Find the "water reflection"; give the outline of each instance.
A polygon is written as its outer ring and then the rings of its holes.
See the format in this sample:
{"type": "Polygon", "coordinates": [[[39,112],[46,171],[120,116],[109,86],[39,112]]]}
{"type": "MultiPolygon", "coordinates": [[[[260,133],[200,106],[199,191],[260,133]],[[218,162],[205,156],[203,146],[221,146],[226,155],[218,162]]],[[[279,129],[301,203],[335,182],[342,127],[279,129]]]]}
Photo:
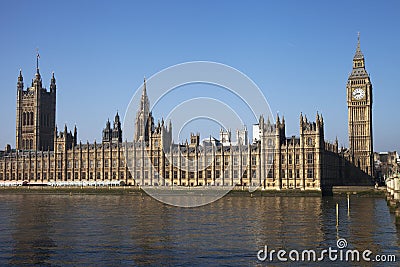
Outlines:
{"type": "MultiPolygon", "coordinates": [[[[266,265],[256,260],[256,252],[267,245],[272,249],[325,249],[330,246],[335,247],[337,237],[346,238],[350,248],[362,250],[369,249],[375,253],[397,254],[399,260],[399,236],[394,225],[394,218],[390,215],[383,199],[351,197],[350,217],[347,213],[347,201],[345,197],[257,197],[229,195],[209,205],[196,208],[182,208],[165,205],[141,193],[121,196],[96,195],[1,195],[0,217],[0,264],[21,265],[25,264],[56,265],[163,265],[171,266],[218,265],[240,266],[245,265],[266,265]],[[336,228],[335,204],[339,202],[339,227],[336,228]]],[[[330,261],[321,264],[332,266],[330,261]]]]}
{"type": "Polygon", "coordinates": [[[13,240],[12,253],[9,263],[13,265],[34,264],[45,265],[49,265],[49,260],[56,247],[54,240],[50,237],[53,227],[49,219],[51,216],[51,212],[46,208],[48,203],[43,203],[40,205],[30,201],[29,196],[25,195],[17,195],[15,198],[15,205],[13,208],[14,211],[19,211],[14,214],[12,221],[12,226],[10,223],[9,228],[14,230],[11,235],[13,240]]]}

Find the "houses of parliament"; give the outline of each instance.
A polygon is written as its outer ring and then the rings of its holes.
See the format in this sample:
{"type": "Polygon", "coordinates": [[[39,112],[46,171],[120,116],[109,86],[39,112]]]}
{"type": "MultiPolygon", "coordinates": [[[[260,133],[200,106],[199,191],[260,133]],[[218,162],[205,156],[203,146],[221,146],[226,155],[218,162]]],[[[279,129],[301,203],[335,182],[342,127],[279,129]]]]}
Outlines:
{"type": "Polygon", "coordinates": [[[102,132],[102,143],[78,143],[77,127],[69,131],[66,125],[62,130],[56,127],[56,102],[57,86],[53,72],[48,90],[43,85],[37,58],[36,73],[30,86],[25,89],[23,76],[20,70],[17,83],[16,128],[16,148],[12,149],[9,145],[0,154],[0,186],[15,185],[50,185],[97,186],[106,185],[206,187],[211,186],[255,186],[265,190],[311,190],[322,191],[336,185],[351,185],[370,184],[374,175],[372,121],[372,85],[365,67],[365,60],[358,41],[351,72],[346,84],[348,115],[349,149],[339,148],[337,140],[332,144],[324,140],[324,120],[321,114],[316,114],[315,119],[310,121],[303,113],[299,117],[299,136],[287,137],[285,131],[285,118],[277,116],[275,123],[261,115],[257,124],[253,125],[253,140],[248,140],[248,130],[244,128],[236,131],[236,139],[229,130],[221,130],[219,138],[212,138],[201,140],[199,134],[191,134],[189,142],[175,144],[172,140],[172,122],[156,122],[150,109],[150,104],[147,94],[146,81],[144,81],[141,98],[136,117],[133,141],[124,141],[119,114],[115,115],[113,122],[107,121],[102,132]]]}

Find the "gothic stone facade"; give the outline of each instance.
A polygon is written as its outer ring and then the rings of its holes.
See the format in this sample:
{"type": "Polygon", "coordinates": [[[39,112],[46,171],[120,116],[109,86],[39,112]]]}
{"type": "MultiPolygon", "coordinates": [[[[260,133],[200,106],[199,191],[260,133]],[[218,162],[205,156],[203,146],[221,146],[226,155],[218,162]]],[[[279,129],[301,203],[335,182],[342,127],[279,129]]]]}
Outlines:
{"type": "Polygon", "coordinates": [[[16,120],[16,146],[17,150],[53,150],[54,146],[55,115],[56,113],[56,81],[53,72],[50,84],[50,90],[48,91],[42,85],[42,79],[39,71],[38,60],[39,54],[37,57],[37,64],[35,78],[33,79],[30,87],[24,90],[24,86],[22,72],[20,71],[17,84],[17,97],[16,120]]]}
{"type": "MultiPolygon", "coordinates": [[[[278,116],[275,123],[271,123],[269,118],[265,121],[262,115],[252,134],[256,137],[249,143],[247,129],[237,131],[237,141],[233,142],[230,131],[221,130],[220,139],[211,138],[200,141],[199,134],[191,134],[189,142],[178,144],[172,143],[172,123],[165,124],[163,120],[155,124],[151,111],[144,81],[141,101],[136,118],[133,142],[123,142],[120,119],[117,112],[112,126],[108,120],[103,131],[102,143],[84,144],[77,142],[77,129],[69,133],[66,125],[60,133],[55,126],[55,79],[53,74],[49,93],[42,87],[38,68],[32,87],[24,91],[21,73],[18,79],[17,120],[17,149],[12,151],[9,147],[0,157],[0,183],[7,185],[27,183],[31,184],[66,185],[111,185],[154,186],[253,186],[268,190],[298,189],[303,190],[324,190],[336,184],[354,184],[364,172],[355,166],[349,159],[359,154],[358,147],[351,144],[351,153],[347,150],[338,150],[337,140],[332,144],[324,140],[324,120],[318,113],[313,123],[300,114],[300,136],[285,137],[285,119],[278,116]],[[33,94],[29,99],[19,96],[33,94]],[[53,128],[53,133],[50,138],[49,133],[53,128]]],[[[358,139],[353,135],[352,140],[358,139]]]]}
{"type": "Polygon", "coordinates": [[[171,128],[160,123],[152,129],[148,137],[149,141],[125,142],[105,140],[100,144],[76,144],[76,133],[68,132],[66,128],[55,136],[55,151],[18,151],[6,153],[0,162],[0,181],[14,183],[47,184],[95,185],[115,184],[166,186],[176,185],[187,186],[230,186],[235,185],[250,186],[260,186],[266,189],[287,189],[292,188],[321,190],[324,174],[323,164],[326,147],[337,153],[337,145],[326,144],[323,140],[323,124],[322,117],[318,115],[317,121],[312,123],[301,117],[300,122],[300,137],[285,138],[285,122],[278,119],[277,124],[264,123],[262,116],[259,124],[261,133],[260,138],[253,143],[221,143],[215,139],[200,141],[200,135],[192,135],[190,143],[180,144],[171,144],[171,128]]]}

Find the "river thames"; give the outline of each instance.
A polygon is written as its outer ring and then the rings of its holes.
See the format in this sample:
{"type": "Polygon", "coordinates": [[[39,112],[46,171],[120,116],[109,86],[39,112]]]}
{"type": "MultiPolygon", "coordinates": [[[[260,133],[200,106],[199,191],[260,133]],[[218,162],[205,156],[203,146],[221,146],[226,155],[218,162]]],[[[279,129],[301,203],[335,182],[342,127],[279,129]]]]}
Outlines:
{"type": "MultiPolygon", "coordinates": [[[[130,195],[83,195],[53,194],[0,194],[0,266],[12,265],[17,266],[37,264],[41,266],[141,266],[264,266],[288,264],[281,262],[275,257],[273,262],[259,260],[256,254],[267,246],[269,250],[310,250],[321,251],[330,247],[337,249],[337,239],[344,238],[347,243],[347,249],[370,250],[373,255],[395,255],[399,261],[399,229],[395,228],[394,220],[383,198],[350,196],[350,212],[347,211],[347,197],[309,197],[263,196],[251,197],[247,194],[239,195],[228,195],[217,201],[205,206],[194,208],[180,208],[163,204],[142,193],[138,192],[130,195]],[[336,203],[339,203],[339,226],[336,228],[336,203]]],[[[347,262],[331,261],[326,257],[323,262],[290,262],[297,265],[356,266],[360,265],[383,266],[397,266],[394,262],[379,263],[373,262],[347,262]]]]}

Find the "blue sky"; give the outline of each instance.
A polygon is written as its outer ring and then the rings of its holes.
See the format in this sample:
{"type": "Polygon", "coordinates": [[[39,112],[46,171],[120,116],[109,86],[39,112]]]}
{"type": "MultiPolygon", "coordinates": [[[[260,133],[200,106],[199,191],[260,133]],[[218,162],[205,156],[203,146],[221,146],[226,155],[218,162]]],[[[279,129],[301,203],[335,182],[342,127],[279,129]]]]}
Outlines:
{"type": "MultiPolygon", "coordinates": [[[[77,125],[79,138],[82,142],[99,140],[107,118],[113,118],[117,109],[123,114],[130,99],[143,80],[143,76],[149,77],[169,66],[188,61],[206,60],[224,63],[241,71],[251,78],[263,91],[273,112],[285,115],[287,136],[298,135],[300,111],[314,119],[317,111],[323,114],[325,121],[325,138],[332,141],[337,136],[342,146],[347,146],[347,109],[345,99],[345,86],[351,68],[357,40],[357,32],[361,32],[361,48],[366,58],[366,67],[371,76],[374,90],[373,118],[374,122],[374,147],[375,151],[400,150],[399,100],[400,90],[397,77],[400,72],[400,36],[399,1],[393,1],[163,1],[3,1],[0,19],[1,52],[0,71],[1,88],[0,121],[1,129],[0,146],[10,143],[15,147],[15,126],[16,84],[19,68],[23,71],[25,86],[33,78],[35,70],[35,50],[38,46],[41,55],[40,68],[44,84],[48,87],[52,71],[55,71],[58,89],[57,100],[57,125],[77,125]]],[[[158,118],[164,114],[155,114],[158,118]]]]}

